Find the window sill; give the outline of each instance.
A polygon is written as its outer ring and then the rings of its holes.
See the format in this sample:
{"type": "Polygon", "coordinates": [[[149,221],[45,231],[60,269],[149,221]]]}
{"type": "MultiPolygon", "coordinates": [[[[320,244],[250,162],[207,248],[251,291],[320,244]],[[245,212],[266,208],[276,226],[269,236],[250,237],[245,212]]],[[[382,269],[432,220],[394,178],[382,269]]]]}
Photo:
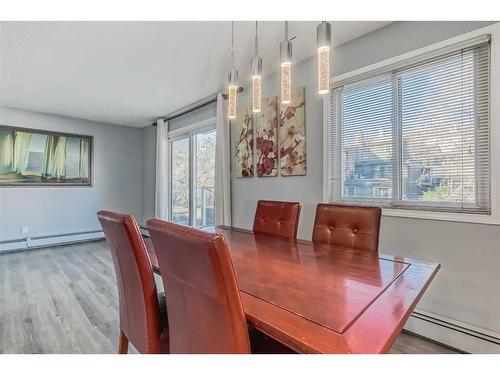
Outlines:
{"type": "Polygon", "coordinates": [[[390,217],[399,217],[429,220],[460,222],[493,225],[500,225],[500,220],[497,216],[491,215],[469,214],[459,213],[439,212],[433,211],[411,210],[387,208],[382,208],[382,215],[390,217]]]}

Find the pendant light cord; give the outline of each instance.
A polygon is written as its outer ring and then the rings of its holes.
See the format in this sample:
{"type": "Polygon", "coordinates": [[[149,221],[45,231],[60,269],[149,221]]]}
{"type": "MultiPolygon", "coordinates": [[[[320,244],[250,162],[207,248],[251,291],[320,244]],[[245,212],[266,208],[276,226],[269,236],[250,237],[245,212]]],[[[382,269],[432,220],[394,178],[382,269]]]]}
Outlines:
{"type": "Polygon", "coordinates": [[[233,70],[234,68],[234,22],[233,20],[231,24],[232,28],[232,32],[231,49],[231,66],[233,70]]]}
{"type": "Polygon", "coordinates": [[[285,40],[288,40],[288,21],[285,21],[285,40]]]}
{"type": "Polygon", "coordinates": [[[258,56],[258,21],[256,21],[255,24],[255,55],[258,56]]]}

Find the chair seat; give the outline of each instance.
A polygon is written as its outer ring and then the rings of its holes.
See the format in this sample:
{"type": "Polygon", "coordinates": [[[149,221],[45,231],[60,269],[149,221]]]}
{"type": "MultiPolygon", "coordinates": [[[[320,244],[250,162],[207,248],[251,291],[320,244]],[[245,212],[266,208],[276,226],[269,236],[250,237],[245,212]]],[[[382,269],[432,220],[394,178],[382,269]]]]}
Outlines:
{"type": "Polygon", "coordinates": [[[249,335],[251,351],[252,354],[297,354],[297,353],[285,345],[262,333],[253,327],[249,327],[249,335]]]}

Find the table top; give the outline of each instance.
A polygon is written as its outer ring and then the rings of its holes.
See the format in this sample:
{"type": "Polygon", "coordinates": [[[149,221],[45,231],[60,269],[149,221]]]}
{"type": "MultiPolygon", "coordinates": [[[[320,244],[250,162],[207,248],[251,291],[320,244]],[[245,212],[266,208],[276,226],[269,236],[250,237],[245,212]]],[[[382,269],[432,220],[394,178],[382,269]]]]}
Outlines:
{"type": "MultiPolygon", "coordinates": [[[[237,279],[245,312],[250,323],[260,330],[300,352],[309,353],[380,353],[388,351],[420,298],[439,268],[439,264],[381,254],[375,254],[343,248],[314,244],[308,241],[292,241],[237,228],[217,227],[216,231],[224,235],[227,242],[237,279]]],[[[151,240],[145,239],[155,273],[160,271],[151,240]]]]}

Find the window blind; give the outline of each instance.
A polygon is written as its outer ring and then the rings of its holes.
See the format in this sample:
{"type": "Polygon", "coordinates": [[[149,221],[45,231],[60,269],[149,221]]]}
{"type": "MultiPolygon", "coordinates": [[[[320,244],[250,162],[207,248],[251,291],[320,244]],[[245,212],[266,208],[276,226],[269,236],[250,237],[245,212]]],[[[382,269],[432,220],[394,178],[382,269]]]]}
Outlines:
{"type": "Polygon", "coordinates": [[[330,201],[337,202],[374,204],[388,207],[427,210],[480,213],[490,214],[490,160],[489,109],[490,53],[489,38],[484,38],[475,44],[468,43],[461,48],[433,55],[425,59],[418,57],[389,71],[377,71],[373,76],[366,76],[337,85],[330,93],[329,172],[330,201]]]}

